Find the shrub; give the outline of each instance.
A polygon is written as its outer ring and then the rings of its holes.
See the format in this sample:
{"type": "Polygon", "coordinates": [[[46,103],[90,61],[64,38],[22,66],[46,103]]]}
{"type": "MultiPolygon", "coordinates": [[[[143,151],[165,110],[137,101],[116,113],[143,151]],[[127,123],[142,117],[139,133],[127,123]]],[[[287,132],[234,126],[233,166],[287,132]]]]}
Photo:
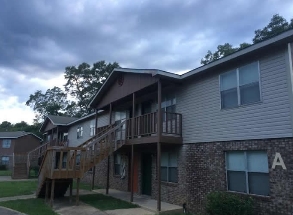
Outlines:
{"type": "Polygon", "coordinates": [[[251,197],[241,196],[241,197],[237,195],[231,193],[223,192],[213,192],[209,194],[208,193],[207,200],[206,210],[209,215],[253,215],[253,200],[251,197]]]}
{"type": "Polygon", "coordinates": [[[7,170],[7,166],[3,164],[0,164],[0,170],[7,170]]]}

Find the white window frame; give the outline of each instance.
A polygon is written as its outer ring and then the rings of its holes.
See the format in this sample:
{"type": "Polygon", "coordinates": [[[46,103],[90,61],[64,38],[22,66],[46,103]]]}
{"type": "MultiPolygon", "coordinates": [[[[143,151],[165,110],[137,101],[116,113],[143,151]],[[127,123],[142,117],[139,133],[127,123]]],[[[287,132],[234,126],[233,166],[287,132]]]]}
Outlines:
{"type": "Polygon", "coordinates": [[[117,153],[115,153],[114,156],[114,162],[113,160],[114,168],[114,172],[113,170],[114,174],[115,175],[120,176],[121,174],[121,155],[117,153]],[[119,167],[119,173],[116,173],[116,168],[117,164],[119,167]]]}
{"type": "Polygon", "coordinates": [[[260,65],[259,61],[254,61],[247,64],[243,65],[242,66],[231,70],[223,73],[219,75],[219,85],[220,103],[220,109],[226,110],[227,109],[237,108],[238,107],[250,105],[262,102],[262,97],[261,80],[260,69],[260,65]],[[259,90],[260,96],[260,100],[258,101],[246,104],[241,104],[240,91],[240,86],[239,73],[239,69],[255,62],[257,63],[258,75],[259,90]],[[236,72],[237,84],[236,89],[237,87],[237,102],[238,102],[237,106],[233,107],[227,108],[222,107],[222,98],[221,91],[222,93],[221,86],[221,76],[232,72],[236,72]]]}
{"type": "Polygon", "coordinates": [[[2,142],[2,148],[7,148],[7,149],[11,147],[11,141],[12,143],[11,139],[3,139],[2,142]]]}
{"type": "MultiPolygon", "coordinates": [[[[252,195],[264,196],[265,195],[257,194],[250,193],[249,186],[249,180],[248,176],[251,171],[248,171],[248,164],[247,153],[252,152],[259,151],[266,152],[263,150],[259,150],[243,151],[239,151],[233,150],[235,151],[226,151],[225,154],[225,161],[226,179],[226,187],[227,191],[232,192],[243,193],[247,194],[252,195]],[[229,190],[228,184],[228,171],[235,171],[237,170],[232,170],[228,168],[228,154],[232,152],[243,152],[244,154],[244,159],[245,165],[244,163],[245,169],[245,170],[241,172],[245,172],[246,182],[246,193],[245,192],[241,192],[237,191],[229,190]]],[[[269,174],[269,169],[268,167],[268,172],[255,172],[258,173],[269,174]]],[[[270,186],[269,189],[268,187],[269,191],[270,191],[270,186]]]]}
{"type": "Polygon", "coordinates": [[[163,166],[161,162],[160,164],[160,168],[165,167],[167,168],[167,180],[165,181],[161,179],[161,181],[171,183],[178,183],[179,178],[178,177],[178,154],[174,152],[162,152],[163,155],[163,153],[168,155],[168,164],[167,166],[163,166]],[[170,181],[169,172],[169,168],[174,168],[174,166],[171,166],[170,163],[170,155],[172,154],[176,156],[176,165],[177,171],[176,169],[177,173],[177,182],[170,181]]]}
{"type": "Polygon", "coordinates": [[[2,156],[1,159],[1,164],[4,165],[8,165],[10,161],[10,160],[9,156],[2,156]],[[7,158],[8,159],[3,159],[3,158],[7,158]]]}
{"type": "Polygon", "coordinates": [[[95,122],[95,120],[92,120],[90,124],[90,135],[91,137],[95,135],[96,131],[95,122]]]}
{"type": "Polygon", "coordinates": [[[83,126],[78,126],[77,129],[77,139],[81,139],[83,136],[83,126]]]}

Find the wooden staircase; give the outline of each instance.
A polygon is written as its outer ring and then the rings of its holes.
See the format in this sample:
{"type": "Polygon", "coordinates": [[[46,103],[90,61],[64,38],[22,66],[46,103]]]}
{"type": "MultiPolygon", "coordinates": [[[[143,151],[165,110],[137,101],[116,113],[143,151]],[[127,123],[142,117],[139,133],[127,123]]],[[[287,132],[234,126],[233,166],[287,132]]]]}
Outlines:
{"type": "Polygon", "coordinates": [[[47,148],[42,163],[40,167],[37,192],[36,193],[37,197],[51,197],[51,204],[54,197],[63,197],[70,185],[70,193],[72,193],[72,183],[73,179],[77,179],[79,181],[87,171],[109,156],[115,151],[125,144],[125,126],[126,120],[118,125],[110,126],[92,138],[77,147],[64,147],[56,146],[47,148]],[[50,189],[52,193],[48,193],[50,189]]]}
{"type": "Polygon", "coordinates": [[[23,179],[28,178],[27,168],[27,164],[25,163],[15,163],[13,170],[12,179],[23,179]]]}

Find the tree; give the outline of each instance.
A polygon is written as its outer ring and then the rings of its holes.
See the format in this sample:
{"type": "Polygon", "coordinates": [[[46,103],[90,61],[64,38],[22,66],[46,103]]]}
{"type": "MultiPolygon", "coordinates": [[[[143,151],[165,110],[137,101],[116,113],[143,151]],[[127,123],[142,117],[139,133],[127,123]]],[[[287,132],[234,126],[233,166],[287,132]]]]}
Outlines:
{"type": "MultiPolygon", "coordinates": [[[[43,120],[44,116],[48,114],[57,115],[66,115],[68,110],[67,111],[68,106],[74,107],[74,102],[70,102],[67,98],[67,94],[64,92],[59,87],[55,87],[51,89],[49,89],[43,94],[41,90],[36,91],[35,93],[30,95],[29,99],[26,103],[26,105],[32,107],[36,114],[36,118],[35,120],[36,122],[40,122],[43,120]]],[[[71,110],[70,109],[71,113],[75,111],[71,110]]]]}
{"type": "Polygon", "coordinates": [[[11,131],[11,130],[13,126],[10,122],[6,121],[3,121],[0,125],[0,131],[4,132],[7,131],[11,131]]]}
{"type": "Polygon", "coordinates": [[[262,29],[259,29],[255,31],[255,35],[253,39],[253,43],[257,43],[262,41],[273,37],[285,31],[293,28],[293,19],[291,19],[291,23],[288,23],[285,18],[284,18],[278,14],[275,14],[272,18],[269,24],[262,29]]]}
{"type": "Polygon", "coordinates": [[[40,137],[41,137],[41,132],[40,134],[39,129],[41,125],[40,123],[35,123],[32,125],[27,124],[26,122],[22,121],[18,123],[13,124],[7,121],[3,121],[0,125],[0,132],[6,132],[19,131],[23,131],[27,132],[32,133],[40,137]]]}
{"type": "MultiPolygon", "coordinates": [[[[253,39],[253,43],[257,43],[275,36],[287,30],[292,29],[293,29],[293,18],[289,24],[281,15],[275,14],[272,18],[269,24],[262,29],[259,29],[255,31],[255,35],[253,39]]],[[[246,43],[241,43],[238,47],[234,47],[230,44],[228,43],[223,44],[225,45],[220,45],[218,46],[216,51],[213,53],[209,50],[205,56],[205,57],[201,59],[201,64],[205,65],[221,58],[228,55],[245,48],[251,45],[252,44],[246,43]]]]}
{"type": "Polygon", "coordinates": [[[228,55],[233,53],[239,50],[247,47],[251,45],[252,44],[247,43],[243,43],[238,47],[234,47],[230,44],[228,43],[226,43],[222,45],[218,45],[217,50],[213,53],[209,50],[208,52],[202,60],[201,58],[201,64],[205,65],[221,58],[228,55]]]}
{"type": "Polygon", "coordinates": [[[80,64],[78,67],[72,66],[65,68],[65,72],[64,76],[66,81],[65,88],[65,92],[69,94],[76,100],[77,110],[78,116],[82,116],[87,114],[89,110],[88,110],[87,106],[90,101],[91,97],[95,94],[102,85],[114,68],[118,68],[119,64],[115,62],[113,63],[107,63],[104,61],[100,61],[95,63],[91,67],[89,64],[85,63],[80,64]]]}

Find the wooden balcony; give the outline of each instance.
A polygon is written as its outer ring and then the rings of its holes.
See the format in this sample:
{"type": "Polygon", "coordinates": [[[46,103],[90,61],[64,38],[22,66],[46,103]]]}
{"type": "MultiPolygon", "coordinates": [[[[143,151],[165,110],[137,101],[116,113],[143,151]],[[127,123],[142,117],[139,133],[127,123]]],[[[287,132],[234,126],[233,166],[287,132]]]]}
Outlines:
{"type": "Polygon", "coordinates": [[[139,116],[129,119],[127,118],[125,131],[126,131],[126,145],[137,144],[141,144],[159,142],[177,144],[182,144],[182,114],[176,113],[162,112],[161,129],[161,135],[158,134],[158,117],[157,119],[158,113],[154,112],[139,116]],[[132,125],[134,127],[132,130],[132,125]]]}

